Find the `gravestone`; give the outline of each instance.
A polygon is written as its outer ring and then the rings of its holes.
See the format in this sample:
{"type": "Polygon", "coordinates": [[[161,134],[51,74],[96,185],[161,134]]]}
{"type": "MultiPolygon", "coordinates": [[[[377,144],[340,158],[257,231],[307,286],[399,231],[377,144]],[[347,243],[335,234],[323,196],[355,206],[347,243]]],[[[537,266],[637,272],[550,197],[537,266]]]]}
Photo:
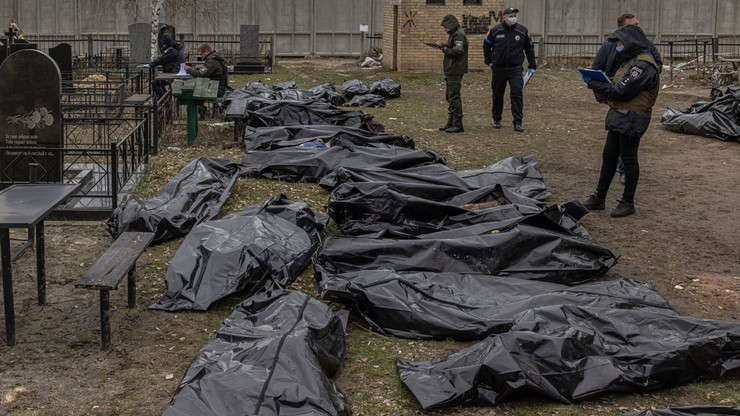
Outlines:
{"type": "Polygon", "coordinates": [[[265,68],[260,59],[259,46],[259,25],[240,25],[240,50],[239,59],[233,70],[234,73],[244,74],[257,73],[265,73],[265,68]]]}
{"type": "Polygon", "coordinates": [[[4,42],[0,42],[0,65],[6,58],[8,53],[8,49],[4,42]]]}
{"type": "Polygon", "coordinates": [[[10,55],[0,66],[0,183],[29,182],[29,163],[35,162],[39,164],[37,177],[40,182],[62,182],[62,152],[63,138],[61,104],[61,76],[58,66],[48,55],[36,50],[22,50],[10,55]]]}
{"type": "Polygon", "coordinates": [[[49,49],[49,55],[55,62],[59,68],[62,80],[62,87],[64,92],[69,92],[73,90],[73,65],[72,48],[70,44],[66,43],[62,43],[57,46],[49,49]]]}
{"type": "Polygon", "coordinates": [[[160,54],[163,53],[166,48],[162,41],[162,37],[166,34],[170,36],[174,40],[176,40],[176,32],[174,27],[170,25],[165,24],[161,24],[161,25],[158,31],[157,38],[157,44],[160,54]]]}
{"type": "Polygon", "coordinates": [[[145,23],[135,23],[128,26],[129,34],[129,68],[133,69],[142,64],[146,64],[152,61],[151,52],[152,29],[151,24],[145,23]]]}
{"type": "Polygon", "coordinates": [[[23,39],[16,39],[10,46],[10,52],[11,54],[17,52],[21,50],[25,50],[29,49],[36,50],[38,49],[37,44],[33,43],[29,43],[29,42],[23,39]]]}

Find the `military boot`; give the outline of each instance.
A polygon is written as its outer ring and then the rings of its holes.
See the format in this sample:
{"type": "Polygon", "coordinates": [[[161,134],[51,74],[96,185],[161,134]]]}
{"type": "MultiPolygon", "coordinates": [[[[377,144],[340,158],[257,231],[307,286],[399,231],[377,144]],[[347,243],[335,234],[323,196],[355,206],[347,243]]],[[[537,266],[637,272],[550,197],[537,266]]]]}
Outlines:
{"type": "Polygon", "coordinates": [[[464,130],[462,120],[462,116],[454,116],[453,118],[451,127],[448,128],[444,130],[447,133],[457,133],[464,132],[464,130]]]}
{"type": "Polygon", "coordinates": [[[449,128],[452,127],[453,120],[453,116],[452,113],[448,113],[448,117],[447,124],[439,128],[440,131],[445,131],[449,128]]]}

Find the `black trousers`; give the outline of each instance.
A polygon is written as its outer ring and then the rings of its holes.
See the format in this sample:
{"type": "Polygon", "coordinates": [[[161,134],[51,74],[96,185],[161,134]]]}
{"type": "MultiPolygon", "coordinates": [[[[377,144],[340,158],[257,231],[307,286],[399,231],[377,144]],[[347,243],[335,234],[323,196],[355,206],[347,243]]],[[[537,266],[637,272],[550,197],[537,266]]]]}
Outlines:
{"type": "Polygon", "coordinates": [[[492,89],[492,118],[497,121],[501,121],[503,109],[503,102],[507,81],[510,87],[511,112],[513,117],[513,124],[521,124],[523,116],[523,78],[522,74],[523,66],[511,68],[509,67],[505,68],[493,67],[491,87],[492,89]]]}
{"type": "Polygon", "coordinates": [[[462,106],[461,93],[462,79],[463,75],[445,75],[446,89],[446,100],[448,103],[448,118],[452,121],[451,125],[457,127],[462,127],[463,108],[462,106]]]}
{"type": "Polygon", "coordinates": [[[640,141],[640,137],[629,136],[610,130],[607,135],[602,155],[602,164],[598,184],[596,190],[596,194],[600,199],[605,199],[617,168],[617,162],[620,157],[624,165],[625,183],[622,200],[626,202],[633,203],[640,172],[638,160],[638,150],[640,141]]]}

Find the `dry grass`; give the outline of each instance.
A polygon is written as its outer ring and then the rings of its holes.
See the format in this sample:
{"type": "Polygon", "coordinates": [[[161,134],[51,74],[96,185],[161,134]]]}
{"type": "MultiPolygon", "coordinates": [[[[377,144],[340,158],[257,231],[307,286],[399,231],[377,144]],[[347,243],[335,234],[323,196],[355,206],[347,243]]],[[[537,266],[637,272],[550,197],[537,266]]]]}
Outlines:
{"type": "MultiPolygon", "coordinates": [[[[195,354],[243,296],[231,296],[206,313],[166,313],[145,309],[164,292],[164,273],[181,240],[150,247],[139,262],[139,307],[130,311],[125,308],[125,291],[113,294],[113,350],[107,353],[99,351],[97,293],[73,290],[73,283],[110,243],[101,223],[61,223],[48,226],[49,307],[36,307],[32,272],[17,284],[16,307],[19,344],[14,348],[0,347],[0,413],[24,415],[161,415],[195,354]]],[[[740,321],[740,283],[736,269],[738,249],[732,224],[727,234],[710,232],[725,209],[736,216],[737,173],[731,167],[740,165],[737,146],[708,139],[683,137],[663,131],[656,122],[646,137],[642,155],[645,165],[638,195],[638,215],[618,223],[605,216],[588,216],[584,223],[598,240],[622,256],[621,263],[606,278],[631,277],[650,282],[682,312],[701,317],[740,321]],[[691,172],[668,168],[669,159],[686,167],[693,156],[678,147],[686,145],[708,152],[707,160],[693,163],[691,172]],[[687,189],[684,212],[677,212],[663,202],[665,195],[687,189]],[[691,200],[710,196],[715,184],[719,201],[712,207],[703,207],[703,219],[693,212],[702,203],[691,200]],[[693,281],[692,290],[675,291],[676,282],[693,281]],[[711,159],[726,155],[728,166],[712,164],[711,159]],[[725,177],[724,182],[711,184],[714,176],[725,177]]],[[[554,203],[587,195],[595,183],[603,137],[603,109],[596,106],[575,75],[567,71],[540,69],[525,93],[525,134],[513,132],[510,115],[505,112],[503,130],[490,129],[490,94],[488,74],[474,73],[464,77],[465,134],[447,135],[436,130],[447,119],[442,76],[362,70],[345,61],[328,60],[281,62],[275,73],[258,77],[232,76],[235,87],[255,79],[271,84],[292,79],[302,88],[356,78],[368,82],[389,76],[402,84],[402,98],[391,100],[386,108],[368,110],[392,132],[411,136],[420,148],[432,149],[446,156],[449,165],[457,169],[478,168],[512,155],[537,154],[554,203]]],[[[354,316],[348,329],[349,351],[337,381],[358,416],[423,414],[412,396],[401,386],[395,368],[395,358],[434,359],[463,348],[467,343],[415,341],[382,336],[372,332],[354,316]]],[[[452,409],[430,414],[464,415],[617,415],[636,409],[705,403],[740,404],[737,374],[728,378],[645,394],[610,394],[570,407],[527,395],[498,407],[452,409]]],[[[210,131],[202,123],[197,144],[188,148],[183,125],[178,125],[161,146],[182,146],[182,153],[164,152],[151,158],[151,173],[135,195],[147,199],[192,159],[205,155],[241,160],[244,153],[241,143],[233,144],[231,132],[210,131]]],[[[324,212],[328,194],[315,185],[244,178],[238,181],[220,217],[280,193],[305,201],[316,211],[324,212]]],[[[292,287],[317,297],[317,288],[308,269],[292,287]]],[[[696,98],[679,95],[661,98],[660,105],[686,106],[696,98]]],[[[25,255],[14,266],[15,270],[33,270],[33,256],[25,255]]]]}

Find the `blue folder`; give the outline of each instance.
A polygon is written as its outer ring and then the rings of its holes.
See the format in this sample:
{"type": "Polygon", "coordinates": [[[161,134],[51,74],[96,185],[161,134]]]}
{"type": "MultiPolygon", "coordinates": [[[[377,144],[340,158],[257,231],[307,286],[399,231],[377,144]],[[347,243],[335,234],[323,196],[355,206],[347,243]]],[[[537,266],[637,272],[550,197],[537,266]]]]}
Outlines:
{"type": "Polygon", "coordinates": [[[578,68],[578,70],[581,74],[589,77],[593,80],[601,81],[604,82],[611,83],[611,81],[602,70],[597,70],[582,68],[578,68]]]}

